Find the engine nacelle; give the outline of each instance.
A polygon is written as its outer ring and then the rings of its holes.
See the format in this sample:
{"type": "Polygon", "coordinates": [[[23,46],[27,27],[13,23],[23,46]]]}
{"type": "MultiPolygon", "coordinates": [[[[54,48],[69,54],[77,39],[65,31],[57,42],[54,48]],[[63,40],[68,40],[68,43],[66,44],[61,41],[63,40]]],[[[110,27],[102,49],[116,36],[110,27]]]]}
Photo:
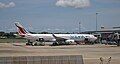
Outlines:
{"type": "Polygon", "coordinates": [[[52,39],[53,42],[57,40],[56,39],[52,39]]]}
{"type": "Polygon", "coordinates": [[[66,40],[65,42],[69,43],[76,42],[74,40],[66,40]]]}

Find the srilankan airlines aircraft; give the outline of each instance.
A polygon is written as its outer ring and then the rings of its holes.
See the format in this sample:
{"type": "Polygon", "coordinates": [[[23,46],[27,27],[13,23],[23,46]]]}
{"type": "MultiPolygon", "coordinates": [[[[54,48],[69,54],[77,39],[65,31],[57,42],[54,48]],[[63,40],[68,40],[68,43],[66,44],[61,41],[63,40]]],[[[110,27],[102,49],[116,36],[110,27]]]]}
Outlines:
{"type": "Polygon", "coordinates": [[[19,22],[15,22],[16,27],[17,25],[18,34],[22,37],[27,39],[29,41],[25,44],[28,45],[34,45],[37,43],[33,44],[33,42],[37,41],[41,41],[39,42],[44,41],[42,42],[46,41],[50,41],[53,42],[53,45],[59,45],[64,43],[65,45],[65,43],[68,44],[73,43],[71,42],[76,42],[76,43],[84,41],[94,42],[97,38],[93,35],[87,34],[32,34],[27,31],[19,22]]]}

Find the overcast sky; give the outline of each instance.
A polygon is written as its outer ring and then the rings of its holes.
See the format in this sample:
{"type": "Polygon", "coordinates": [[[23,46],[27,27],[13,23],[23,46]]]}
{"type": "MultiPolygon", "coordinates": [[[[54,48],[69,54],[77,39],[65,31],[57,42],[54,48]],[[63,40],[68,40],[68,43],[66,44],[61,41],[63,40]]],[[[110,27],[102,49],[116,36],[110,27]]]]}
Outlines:
{"type": "Polygon", "coordinates": [[[27,30],[31,31],[40,32],[44,31],[53,32],[78,32],[78,27],[80,21],[81,23],[81,30],[84,31],[95,30],[96,23],[96,12],[98,12],[98,31],[102,25],[103,26],[107,28],[110,28],[116,26],[120,26],[120,0],[0,0],[0,31],[4,31],[8,32],[12,31],[16,31],[16,26],[15,28],[14,22],[19,21],[27,30]]]}

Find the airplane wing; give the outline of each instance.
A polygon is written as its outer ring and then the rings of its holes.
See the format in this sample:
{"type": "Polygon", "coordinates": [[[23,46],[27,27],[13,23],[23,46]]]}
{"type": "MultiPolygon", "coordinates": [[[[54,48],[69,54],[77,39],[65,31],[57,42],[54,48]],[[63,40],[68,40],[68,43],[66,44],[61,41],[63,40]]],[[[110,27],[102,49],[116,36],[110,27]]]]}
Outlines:
{"type": "Polygon", "coordinates": [[[52,34],[52,35],[56,40],[57,44],[62,44],[60,45],[65,44],[67,45],[72,43],[73,42],[75,41],[73,40],[72,40],[62,37],[55,36],[55,34],[52,34]]]}
{"type": "Polygon", "coordinates": [[[62,41],[69,40],[61,37],[58,37],[53,34],[52,35],[56,40],[57,41],[62,41]]]}

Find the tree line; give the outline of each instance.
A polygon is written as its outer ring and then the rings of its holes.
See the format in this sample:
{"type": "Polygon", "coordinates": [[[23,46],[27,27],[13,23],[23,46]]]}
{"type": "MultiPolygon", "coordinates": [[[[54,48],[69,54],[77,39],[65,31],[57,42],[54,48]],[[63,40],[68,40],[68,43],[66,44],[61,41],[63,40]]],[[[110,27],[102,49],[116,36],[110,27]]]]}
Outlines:
{"type": "Polygon", "coordinates": [[[3,32],[0,32],[0,38],[16,38],[16,35],[14,35],[18,33],[16,32],[11,32],[7,33],[3,32]]]}

